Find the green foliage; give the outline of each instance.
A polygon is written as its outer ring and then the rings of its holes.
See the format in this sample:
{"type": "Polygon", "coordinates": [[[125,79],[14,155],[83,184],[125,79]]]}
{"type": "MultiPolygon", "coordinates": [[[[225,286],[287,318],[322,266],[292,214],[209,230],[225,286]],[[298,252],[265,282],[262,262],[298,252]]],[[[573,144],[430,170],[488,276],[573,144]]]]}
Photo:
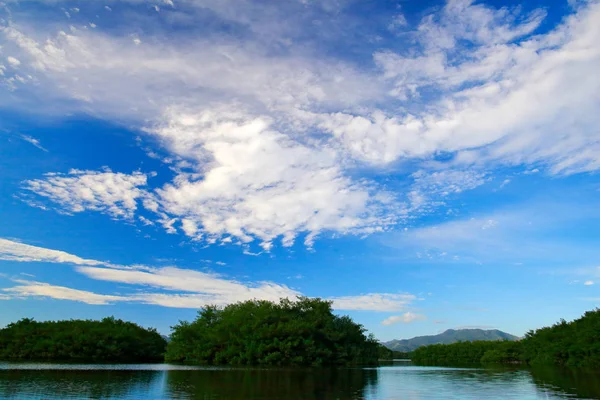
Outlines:
{"type": "Polygon", "coordinates": [[[472,342],[460,342],[446,345],[440,344],[420,347],[411,353],[411,360],[416,363],[445,365],[460,364],[499,363],[506,363],[519,362],[520,346],[520,342],[508,341],[476,341],[472,342]]]}
{"type": "Polygon", "coordinates": [[[409,352],[393,351],[393,359],[408,359],[410,358],[410,354],[409,352]]]}
{"type": "Polygon", "coordinates": [[[393,360],[394,356],[393,354],[394,352],[383,345],[380,344],[378,348],[378,359],[381,360],[393,360]]]}
{"type": "Polygon", "coordinates": [[[162,361],[167,342],[153,329],[145,329],[133,323],[120,320],[110,317],[100,321],[86,320],[79,320],[36,322],[32,319],[23,319],[0,330],[0,359],[7,360],[53,360],[76,361],[109,361],[113,362],[162,361]]]}
{"type": "Polygon", "coordinates": [[[446,345],[441,344],[421,347],[411,353],[411,359],[416,363],[445,365],[454,364],[499,363],[526,363],[533,366],[544,365],[556,365],[560,366],[600,368],[600,309],[584,313],[582,317],[571,322],[561,321],[555,325],[528,332],[523,340],[512,342],[508,341],[476,342],[462,342],[446,345]]]}
{"type": "Polygon", "coordinates": [[[255,365],[332,365],[373,364],[377,362],[380,348],[376,340],[371,336],[365,336],[365,329],[346,316],[340,317],[332,313],[331,302],[301,297],[296,302],[284,298],[278,303],[254,300],[232,304],[222,309],[212,306],[200,310],[194,322],[181,322],[172,328],[171,340],[168,345],[165,360],[169,362],[182,362],[216,364],[255,365]]]}
{"type": "Polygon", "coordinates": [[[379,360],[391,360],[389,361],[396,359],[408,359],[409,357],[409,353],[389,350],[389,348],[382,344],[380,344],[378,352],[379,356],[379,360]]]}
{"type": "Polygon", "coordinates": [[[551,327],[547,327],[528,332],[523,340],[524,349],[523,358],[526,362],[532,365],[558,365],[572,367],[585,367],[596,368],[600,367],[600,309],[585,312],[583,317],[567,323],[564,319],[551,327]]]}

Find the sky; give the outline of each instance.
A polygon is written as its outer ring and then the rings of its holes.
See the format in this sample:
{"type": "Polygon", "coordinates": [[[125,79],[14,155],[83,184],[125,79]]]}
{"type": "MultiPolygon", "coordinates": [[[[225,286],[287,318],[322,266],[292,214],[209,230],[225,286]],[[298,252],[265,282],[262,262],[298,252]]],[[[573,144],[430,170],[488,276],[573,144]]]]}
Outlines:
{"type": "Polygon", "coordinates": [[[336,313],[350,316],[383,341],[470,327],[498,329],[517,335],[564,319],[571,320],[600,304],[600,1],[473,1],[243,0],[85,0],[0,0],[0,327],[24,317],[46,320],[114,316],[168,333],[179,320],[192,320],[201,307],[254,299],[274,300],[307,296],[331,300],[336,313]]]}

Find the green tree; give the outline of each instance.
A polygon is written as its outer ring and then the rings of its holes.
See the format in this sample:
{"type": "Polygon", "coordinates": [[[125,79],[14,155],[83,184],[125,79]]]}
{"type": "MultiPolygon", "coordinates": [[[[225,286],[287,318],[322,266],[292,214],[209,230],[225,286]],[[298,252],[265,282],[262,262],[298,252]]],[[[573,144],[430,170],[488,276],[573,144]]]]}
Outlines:
{"type": "Polygon", "coordinates": [[[172,328],[172,333],[165,357],[166,361],[214,364],[269,365],[328,365],[373,364],[377,362],[379,355],[379,345],[373,337],[365,335],[365,329],[346,316],[337,316],[332,313],[331,302],[303,297],[299,297],[296,301],[282,299],[278,303],[254,300],[231,304],[221,309],[213,306],[206,307],[199,311],[197,318],[192,322],[181,321],[172,328]]]}
{"type": "Polygon", "coordinates": [[[510,341],[462,342],[446,345],[431,345],[418,348],[411,353],[411,358],[414,362],[428,364],[492,363],[526,363],[530,365],[556,365],[560,366],[596,368],[600,367],[600,310],[587,311],[580,319],[568,322],[563,319],[552,326],[529,331],[521,341],[510,341]]]}
{"type": "Polygon", "coordinates": [[[147,361],[162,361],[166,346],[166,340],[154,329],[145,329],[136,324],[109,317],[100,321],[86,320],[51,321],[39,322],[26,318],[14,323],[9,324],[6,328],[0,330],[0,359],[7,360],[62,360],[132,362],[147,361]]]}

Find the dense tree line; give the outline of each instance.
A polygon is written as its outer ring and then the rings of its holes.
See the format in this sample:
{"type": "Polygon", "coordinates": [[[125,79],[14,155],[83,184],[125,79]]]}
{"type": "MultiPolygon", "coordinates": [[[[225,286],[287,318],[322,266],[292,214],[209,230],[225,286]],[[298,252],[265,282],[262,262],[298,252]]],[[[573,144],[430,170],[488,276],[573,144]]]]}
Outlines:
{"type": "MultiPolygon", "coordinates": [[[[183,321],[173,327],[170,344],[153,329],[145,329],[135,324],[110,317],[100,321],[80,320],[37,322],[31,319],[23,319],[0,330],[0,360],[49,360],[131,362],[146,362],[157,361],[245,365],[362,365],[375,364],[380,360],[407,358],[407,354],[389,350],[380,344],[371,336],[366,336],[364,328],[347,317],[334,315],[329,301],[302,297],[295,301],[283,299],[278,303],[254,300],[232,304],[222,308],[209,306],[199,311],[197,318],[192,322],[183,321]]],[[[561,321],[555,325],[528,332],[520,341],[479,341],[423,346],[410,353],[410,358],[416,363],[445,365],[452,364],[521,363],[536,365],[600,368],[600,310],[596,309],[571,322],[561,321]]]]}
{"type": "Polygon", "coordinates": [[[523,340],[523,360],[532,365],[546,365],[551,364],[575,367],[591,367],[596,368],[600,367],[600,309],[587,312],[580,318],[570,322],[563,320],[552,326],[528,332],[523,340]]]}
{"type": "Polygon", "coordinates": [[[413,362],[421,364],[436,364],[441,365],[464,364],[495,363],[516,363],[521,361],[521,342],[509,341],[474,341],[472,342],[459,342],[451,344],[436,344],[417,348],[410,354],[410,358],[413,362]]]}
{"type": "Polygon", "coordinates": [[[509,363],[523,363],[531,365],[555,365],[562,366],[600,368],[600,309],[584,313],[582,317],[570,322],[563,320],[552,326],[543,328],[528,332],[522,340],[516,341],[462,342],[446,345],[433,345],[421,347],[411,353],[411,358],[415,363],[436,364],[509,363]]]}
{"type": "Polygon", "coordinates": [[[143,328],[133,323],[120,320],[110,317],[100,321],[88,320],[75,320],[38,322],[31,319],[23,319],[0,330],[0,359],[7,360],[56,360],[85,361],[138,362],[143,361],[162,361],[166,346],[166,340],[158,334],[156,330],[143,328]]]}
{"type": "Polygon", "coordinates": [[[379,355],[378,353],[379,360],[387,360],[404,359],[408,359],[411,353],[396,351],[392,350],[382,344],[380,344],[379,349],[379,355]]]}
{"type": "Polygon", "coordinates": [[[302,297],[295,301],[283,299],[278,303],[254,300],[231,304],[221,309],[216,307],[206,307],[199,312],[197,318],[192,322],[181,322],[173,327],[165,358],[169,362],[182,362],[216,364],[255,365],[261,364],[272,365],[331,365],[376,364],[379,356],[380,345],[373,337],[365,335],[365,329],[360,325],[355,323],[347,316],[335,316],[332,311],[331,302],[302,297]]]}

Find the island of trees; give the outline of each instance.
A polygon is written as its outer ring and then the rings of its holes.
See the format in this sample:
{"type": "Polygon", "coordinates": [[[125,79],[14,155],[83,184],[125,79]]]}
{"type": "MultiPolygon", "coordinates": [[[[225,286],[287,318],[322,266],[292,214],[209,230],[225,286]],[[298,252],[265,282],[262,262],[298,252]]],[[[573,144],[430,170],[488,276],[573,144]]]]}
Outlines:
{"type": "Polygon", "coordinates": [[[88,320],[75,320],[38,322],[27,318],[10,324],[5,328],[0,330],[0,359],[17,361],[30,360],[100,362],[154,362],[163,360],[167,342],[155,329],[145,329],[136,324],[109,317],[100,321],[88,320]]]}
{"type": "Polygon", "coordinates": [[[600,368],[600,310],[588,311],[580,318],[570,322],[562,320],[555,325],[528,332],[523,339],[515,341],[485,341],[461,342],[445,345],[439,344],[420,347],[409,354],[393,352],[379,344],[372,335],[366,335],[365,329],[347,316],[338,316],[333,313],[331,301],[301,297],[294,301],[286,299],[275,302],[254,300],[236,303],[222,308],[208,306],[198,312],[197,318],[191,322],[181,321],[173,327],[169,343],[154,329],[146,329],[138,325],[110,317],[100,321],[80,320],[37,322],[31,319],[23,319],[0,330],[0,360],[29,360],[99,362],[178,362],[199,364],[226,365],[338,366],[347,365],[375,365],[378,361],[409,357],[414,363],[434,365],[505,363],[600,368]]]}
{"type": "Polygon", "coordinates": [[[208,364],[257,365],[279,365],[302,366],[377,364],[381,347],[374,337],[365,335],[365,329],[347,316],[337,316],[333,314],[330,301],[301,297],[296,301],[282,299],[278,303],[254,300],[229,305],[221,309],[216,307],[207,307],[201,310],[194,322],[181,322],[172,328],[171,338],[165,356],[166,362],[182,362],[208,364]]]}
{"type": "Polygon", "coordinates": [[[600,309],[584,313],[582,317],[570,322],[563,320],[551,326],[528,332],[523,339],[516,341],[486,341],[462,342],[445,345],[440,344],[421,347],[413,351],[410,356],[414,363],[425,364],[447,365],[454,364],[520,363],[534,366],[543,365],[553,365],[575,367],[600,368],[600,309]]]}

